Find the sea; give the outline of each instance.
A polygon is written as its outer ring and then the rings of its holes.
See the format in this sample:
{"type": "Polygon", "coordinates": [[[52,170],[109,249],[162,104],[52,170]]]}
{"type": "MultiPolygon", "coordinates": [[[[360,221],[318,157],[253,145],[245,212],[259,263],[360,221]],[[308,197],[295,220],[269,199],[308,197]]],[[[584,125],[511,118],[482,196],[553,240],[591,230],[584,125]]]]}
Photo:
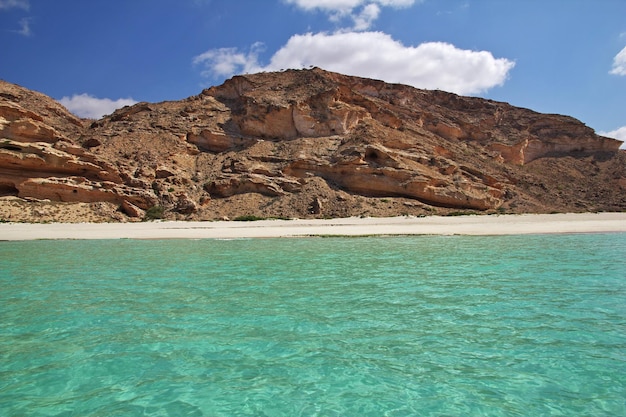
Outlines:
{"type": "Polygon", "coordinates": [[[174,416],[626,416],[626,233],[607,234],[294,238],[219,240],[52,240],[0,242],[0,416],[57,417],[174,416]]]}

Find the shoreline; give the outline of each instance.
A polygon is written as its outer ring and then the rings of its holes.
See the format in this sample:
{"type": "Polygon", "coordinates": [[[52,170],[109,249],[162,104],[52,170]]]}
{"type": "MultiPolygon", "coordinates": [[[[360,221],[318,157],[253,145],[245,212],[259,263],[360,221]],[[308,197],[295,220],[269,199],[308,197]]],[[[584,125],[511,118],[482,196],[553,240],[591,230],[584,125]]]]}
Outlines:
{"type": "Polygon", "coordinates": [[[0,223],[0,241],[13,241],[51,239],[216,239],[302,237],[327,236],[364,236],[379,235],[383,236],[420,235],[498,235],[626,232],[626,213],[567,213],[559,214],[485,215],[408,217],[318,219],[264,220],[247,222],[229,221],[200,222],[164,221],[133,223],[0,223]]]}

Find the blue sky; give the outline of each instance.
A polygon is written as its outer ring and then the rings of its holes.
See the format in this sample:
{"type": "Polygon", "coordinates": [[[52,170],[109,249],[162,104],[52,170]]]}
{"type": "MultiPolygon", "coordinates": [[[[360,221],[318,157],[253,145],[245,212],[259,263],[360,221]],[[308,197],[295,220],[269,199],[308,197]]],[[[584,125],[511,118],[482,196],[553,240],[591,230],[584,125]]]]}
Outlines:
{"type": "Polygon", "coordinates": [[[4,49],[0,62],[0,78],[50,95],[81,116],[95,117],[111,112],[115,107],[139,101],[154,102],[186,98],[237,73],[315,66],[334,71],[503,101],[542,112],[572,115],[600,132],[626,141],[626,0],[117,0],[0,0],[0,38],[4,49]]]}

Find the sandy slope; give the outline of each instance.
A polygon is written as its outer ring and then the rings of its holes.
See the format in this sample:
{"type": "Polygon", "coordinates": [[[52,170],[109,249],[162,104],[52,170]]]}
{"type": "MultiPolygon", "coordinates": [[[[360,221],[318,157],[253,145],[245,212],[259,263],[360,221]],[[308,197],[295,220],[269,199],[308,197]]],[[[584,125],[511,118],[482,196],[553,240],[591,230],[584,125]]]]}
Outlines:
{"type": "Polygon", "coordinates": [[[490,216],[428,217],[352,218],[321,220],[267,220],[251,222],[157,222],[131,223],[84,223],[74,224],[56,223],[46,224],[8,223],[0,224],[0,240],[65,239],[115,239],[122,238],[145,239],[176,238],[259,238],[308,236],[411,235],[492,235],[553,233],[626,232],[626,213],[583,213],[581,214],[539,214],[490,216]]]}

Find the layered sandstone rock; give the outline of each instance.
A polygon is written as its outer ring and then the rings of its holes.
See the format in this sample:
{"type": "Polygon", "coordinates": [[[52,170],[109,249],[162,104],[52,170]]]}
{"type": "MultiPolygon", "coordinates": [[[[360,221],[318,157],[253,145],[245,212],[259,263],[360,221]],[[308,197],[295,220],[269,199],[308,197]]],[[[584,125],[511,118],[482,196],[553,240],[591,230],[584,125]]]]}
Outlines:
{"type": "Polygon", "coordinates": [[[147,209],[157,204],[157,198],[153,193],[143,190],[139,190],[110,182],[100,182],[88,180],[83,177],[69,177],[31,178],[19,183],[19,196],[40,199],[46,199],[63,202],[109,202],[118,204],[129,203],[142,209],[147,209]]]}
{"type": "Polygon", "coordinates": [[[0,106],[0,195],[63,202],[110,202],[120,205],[127,202],[145,209],[157,203],[156,196],[148,191],[127,186],[123,184],[122,174],[113,164],[93,154],[72,141],[78,138],[83,128],[82,122],[53,100],[45,96],[2,82],[2,92],[0,106]]]}
{"type": "Polygon", "coordinates": [[[626,210],[626,157],[618,141],[596,135],[594,131],[571,117],[538,113],[502,103],[327,72],[317,69],[237,76],[188,99],[158,103],[140,103],[119,110],[99,120],[89,122],[78,119],[49,97],[3,82],[0,86],[0,195],[63,203],[118,206],[117,214],[99,210],[102,221],[142,217],[149,208],[160,205],[167,219],[212,219],[243,216],[280,217],[427,214],[470,210],[476,212],[526,212],[626,210]]]}

